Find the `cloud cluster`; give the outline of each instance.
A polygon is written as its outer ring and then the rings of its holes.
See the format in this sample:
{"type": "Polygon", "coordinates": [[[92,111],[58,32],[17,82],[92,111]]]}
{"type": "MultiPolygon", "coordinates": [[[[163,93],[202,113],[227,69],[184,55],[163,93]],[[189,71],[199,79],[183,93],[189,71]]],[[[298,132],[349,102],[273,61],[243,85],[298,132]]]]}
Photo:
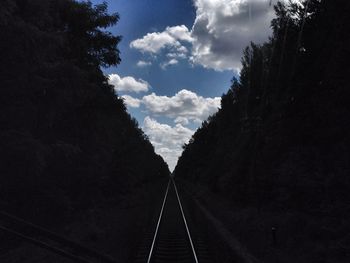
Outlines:
{"type": "Polygon", "coordinates": [[[144,106],[148,114],[155,117],[166,117],[174,120],[175,123],[184,125],[188,125],[192,121],[199,124],[217,111],[220,106],[221,101],[221,97],[207,98],[200,96],[194,92],[184,89],[181,90],[173,96],[160,96],[154,93],[144,96],[140,99],[127,95],[123,95],[122,97],[127,106],[131,108],[138,108],[142,105],[144,106]]]}
{"type": "Polygon", "coordinates": [[[160,64],[162,65],[160,65],[163,70],[164,70],[169,66],[178,64],[178,60],[174,58],[172,58],[168,61],[163,63],[160,64]]]}
{"type": "Polygon", "coordinates": [[[136,65],[139,67],[146,67],[152,65],[152,63],[150,62],[145,61],[141,60],[139,61],[138,61],[136,65]]]}
{"type": "Polygon", "coordinates": [[[195,122],[200,123],[211,115],[217,111],[220,106],[221,97],[210,98],[206,98],[202,97],[191,91],[183,89],[171,97],[165,96],[159,96],[154,93],[152,93],[143,97],[142,102],[149,113],[155,116],[165,116],[173,119],[177,123],[188,124],[190,120],[195,122]]]}
{"type": "Polygon", "coordinates": [[[192,42],[192,38],[188,29],[185,25],[178,26],[168,27],[162,32],[157,32],[149,33],[139,39],[134,40],[130,43],[130,47],[138,50],[142,52],[147,52],[155,54],[167,47],[172,49],[177,52],[182,53],[187,53],[187,48],[183,46],[180,41],[192,42]]]}
{"type": "Polygon", "coordinates": [[[180,124],[176,124],[175,126],[171,126],[166,124],[161,124],[151,117],[147,116],[144,120],[143,127],[142,127],[144,131],[148,136],[152,144],[154,145],[156,153],[160,154],[168,164],[171,171],[173,170],[182,151],[182,145],[188,142],[194,132],[194,131],[185,127],[180,124]]]}
{"type": "MultiPolygon", "coordinates": [[[[165,70],[171,65],[177,65],[181,61],[186,60],[193,65],[200,65],[204,67],[220,71],[225,70],[240,71],[242,51],[250,42],[261,43],[267,40],[268,36],[271,32],[270,23],[274,16],[273,6],[278,0],[192,0],[196,11],[196,18],[190,30],[185,25],[171,26],[166,27],[164,31],[148,33],[142,37],[131,42],[129,47],[151,56],[153,64],[156,59],[161,58],[160,67],[165,70]]],[[[191,91],[184,89],[172,96],[160,96],[152,93],[137,99],[128,95],[122,96],[127,106],[134,108],[142,107],[148,115],[144,120],[142,128],[149,137],[157,153],[161,155],[168,164],[170,169],[173,170],[182,151],[182,145],[190,139],[194,131],[188,128],[191,123],[200,123],[216,112],[220,105],[220,97],[205,98],[191,91]],[[155,118],[166,117],[174,121],[173,125],[159,123],[155,118]]],[[[117,75],[110,75],[110,83],[114,84],[117,91],[132,91],[137,92],[148,91],[149,83],[129,77],[121,78],[117,75]]],[[[137,62],[137,67],[145,67],[151,65],[151,62],[141,60],[137,62]]]]}
{"type": "Polygon", "coordinates": [[[209,98],[205,98],[189,90],[184,89],[172,96],[159,96],[154,93],[144,96],[140,99],[127,95],[122,96],[126,105],[131,108],[135,108],[144,107],[148,115],[144,120],[143,129],[150,139],[155,148],[156,152],[161,155],[168,164],[171,170],[175,167],[178,158],[181,154],[183,144],[188,142],[195,130],[185,127],[192,122],[199,124],[217,111],[220,106],[221,97],[209,98]],[[159,123],[155,118],[164,117],[170,118],[174,122],[173,126],[166,124],[159,123]]]}
{"type": "MultiPolygon", "coordinates": [[[[148,53],[152,55],[158,55],[161,51],[166,50],[166,57],[169,59],[165,62],[159,64],[162,69],[166,69],[168,66],[178,64],[178,59],[186,59],[187,57],[188,50],[184,43],[191,43],[193,40],[190,33],[189,29],[184,25],[180,25],[178,26],[168,27],[162,32],[157,32],[149,33],[139,39],[134,40],[130,43],[130,47],[138,50],[143,53],[148,53]]],[[[146,64],[139,61],[137,65],[140,66],[145,66],[146,64]]]]}
{"type": "MultiPolygon", "coordinates": [[[[271,4],[275,2],[270,0],[193,0],[196,11],[196,18],[190,31],[185,25],[168,27],[162,32],[149,33],[142,37],[131,42],[129,47],[137,49],[144,53],[159,54],[163,49],[168,49],[167,57],[171,59],[188,58],[191,63],[200,65],[204,67],[219,70],[238,70],[241,66],[240,59],[244,48],[252,41],[256,43],[263,43],[271,32],[270,25],[271,20],[274,16],[274,12],[271,4]],[[185,44],[191,45],[191,52],[186,48],[185,44]]],[[[161,64],[164,65],[172,60],[161,64]]]]}
{"type": "Polygon", "coordinates": [[[117,74],[111,74],[107,76],[109,80],[108,79],[109,84],[113,85],[115,90],[118,92],[135,92],[137,93],[142,92],[146,92],[148,91],[150,87],[149,83],[141,79],[136,80],[135,78],[130,76],[122,77],[121,77],[117,74]]]}
{"type": "Polygon", "coordinates": [[[128,95],[122,95],[121,97],[123,98],[124,102],[128,107],[133,108],[139,108],[141,103],[141,100],[128,95]]]}
{"type": "Polygon", "coordinates": [[[237,70],[241,67],[240,59],[244,48],[252,41],[256,43],[261,43],[266,40],[271,31],[270,27],[270,23],[275,14],[270,4],[270,0],[194,0],[196,11],[196,18],[191,33],[193,40],[192,55],[191,59],[195,64],[199,64],[207,68],[212,68],[218,70],[237,70]]]}

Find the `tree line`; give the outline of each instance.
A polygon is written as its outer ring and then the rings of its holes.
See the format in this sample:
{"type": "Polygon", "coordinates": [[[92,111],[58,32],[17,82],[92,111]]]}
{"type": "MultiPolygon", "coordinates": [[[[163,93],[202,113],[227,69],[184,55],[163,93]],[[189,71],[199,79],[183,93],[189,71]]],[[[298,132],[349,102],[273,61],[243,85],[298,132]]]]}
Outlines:
{"type": "Polygon", "coordinates": [[[160,156],[154,153],[154,149],[147,137],[139,127],[136,120],[128,114],[124,102],[115,92],[102,71],[104,67],[115,66],[121,62],[118,46],[122,37],[113,35],[105,29],[114,25],[119,21],[119,14],[108,14],[106,3],[93,6],[91,2],[68,0],[3,0],[0,5],[0,183],[0,200],[2,208],[30,218],[42,216],[59,221],[77,211],[89,209],[97,203],[112,204],[122,195],[138,185],[157,180],[169,174],[167,165],[160,156]]]}
{"type": "Polygon", "coordinates": [[[251,43],[243,52],[241,70],[239,79],[233,78],[230,89],[221,97],[221,107],[218,112],[203,122],[184,149],[175,170],[175,176],[204,186],[226,198],[237,207],[254,207],[258,208],[271,207],[276,210],[296,210],[311,211],[324,209],[337,215],[347,213],[350,185],[349,172],[350,138],[349,134],[350,106],[348,85],[350,70],[348,63],[350,57],[349,18],[350,4],[345,1],[331,1],[309,0],[301,4],[293,3],[285,4],[278,2],[275,6],[276,17],[271,24],[273,33],[267,42],[260,44],[251,43]]]}

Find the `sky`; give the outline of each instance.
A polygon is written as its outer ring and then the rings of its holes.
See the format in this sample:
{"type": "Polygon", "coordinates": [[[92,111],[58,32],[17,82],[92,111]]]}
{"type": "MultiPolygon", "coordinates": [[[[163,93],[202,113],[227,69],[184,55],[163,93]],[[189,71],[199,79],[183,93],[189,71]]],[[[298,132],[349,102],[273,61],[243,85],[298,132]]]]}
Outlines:
{"type": "MultiPolygon", "coordinates": [[[[111,67],[103,70],[118,95],[123,97],[129,112],[137,121],[154,146],[156,153],[160,154],[168,164],[172,172],[182,151],[182,145],[188,142],[192,135],[202,122],[217,111],[220,106],[220,96],[229,89],[231,79],[239,74],[242,51],[250,42],[261,43],[267,40],[271,32],[270,23],[274,16],[273,5],[276,1],[269,0],[112,0],[107,0],[109,13],[117,12],[120,16],[120,20],[116,26],[108,29],[111,33],[124,37],[119,45],[122,62],[116,67],[111,67]]],[[[91,0],[95,4],[103,3],[103,0],[91,0]]]]}

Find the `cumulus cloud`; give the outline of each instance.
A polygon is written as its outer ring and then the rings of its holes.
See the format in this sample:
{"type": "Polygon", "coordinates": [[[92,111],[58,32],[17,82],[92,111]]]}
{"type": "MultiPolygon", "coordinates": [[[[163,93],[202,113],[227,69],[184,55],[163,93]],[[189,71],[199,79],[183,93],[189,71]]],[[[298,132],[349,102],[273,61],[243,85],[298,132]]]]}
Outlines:
{"type": "Polygon", "coordinates": [[[120,97],[122,97],[125,103],[128,107],[135,108],[139,108],[141,103],[141,100],[136,98],[134,98],[128,95],[123,95],[120,97]]]}
{"type": "Polygon", "coordinates": [[[160,67],[161,65],[161,68],[165,70],[168,66],[174,65],[178,64],[178,60],[174,58],[170,59],[169,61],[162,63],[161,63],[160,67]]]}
{"type": "Polygon", "coordinates": [[[167,46],[172,46],[177,44],[180,45],[180,43],[178,42],[171,36],[165,32],[156,32],[154,33],[149,33],[146,35],[141,39],[137,39],[133,41],[130,43],[130,47],[133,48],[137,49],[143,52],[147,52],[156,53],[160,51],[163,48],[167,46]]]}
{"type": "Polygon", "coordinates": [[[167,31],[170,35],[179,40],[190,42],[192,41],[192,38],[188,29],[185,25],[180,25],[182,26],[178,26],[168,27],[166,29],[166,33],[167,31]]]}
{"type": "Polygon", "coordinates": [[[108,76],[109,80],[109,84],[113,85],[115,90],[118,92],[136,92],[136,93],[148,91],[150,86],[147,82],[141,79],[136,80],[135,78],[130,76],[122,77],[121,77],[117,74],[111,74],[109,75],[108,76]]]}
{"type": "Polygon", "coordinates": [[[240,60],[244,48],[252,41],[256,43],[263,43],[271,32],[270,23],[274,15],[273,9],[270,5],[270,0],[194,0],[196,11],[196,18],[191,31],[191,35],[193,39],[192,55],[191,59],[193,63],[217,70],[235,70],[239,69],[241,65],[240,60]]]}
{"type": "Polygon", "coordinates": [[[175,126],[171,126],[166,124],[161,124],[151,117],[147,116],[144,120],[143,127],[144,132],[147,134],[152,144],[154,145],[156,153],[160,154],[169,165],[169,169],[172,171],[176,165],[178,158],[181,154],[182,150],[182,145],[188,142],[194,132],[194,131],[185,127],[180,124],[176,124],[175,126]]]}
{"type": "Polygon", "coordinates": [[[193,0],[196,11],[196,18],[190,31],[185,25],[168,27],[162,32],[149,33],[142,37],[131,42],[130,47],[153,54],[158,54],[162,49],[168,48],[167,55],[169,58],[182,59],[188,58],[192,64],[221,71],[222,70],[239,70],[241,66],[241,58],[243,49],[252,41],[256,43],[261,43],[267,40],[268,36],[271,32],[270,23],[275,14],[271,4],[275,4],[277,0],[193,0]],[[191,48],[190,53],[185,45],[186,42],[191,48]]]}
{"type": "Polygon", "coordinates": [[[217,111],[220,106],[221,97],[210,98],[206,98],[202,97],[191,91],[183,89],[171,97],[165,96],[159,96],[154,93],[147,95],[142,98],[142,102],[146,108],[149,113],[155,116],[164,116],[175,119],[175,122],[185,124],[190,121],[194,121],[200,123],[211,115],[217,111]]]}
{"type": "Polygon", "coordinates": [[[184,125],[184,126],[189,124],[189,120],[187,118],[183,117],[179,116],[181,117],[177,117],[174,121],[177,125],[178,123],[182,125],[184,125]]]}
{"type": "Polygon", "coordinates": [[[184,59],[187,57],[186,54],[182,53],[178,53],[174,52],[173,54],[172,52],[165,55],[167,56],[167,57],[171,59],[171,58],[175,58],[184,59]]]}
{"type": "Polygon", "coordinates": [[[221,102],[221,97],[203,97],[195,93],[195,92],[184,89],[181,90],[173,96],[160,96],[154,93],[144,96],[140,99],[127,95],[120,96],[124,99],[126,105],[129,107],[137,108],[143,105],[147,113],[153,117],[165,117],[173,119],[174,123],[183,125],[183,126],[187,125],[191,122],[198,124],[200,124],[210,116],[216,112],[220,106],[221,102]]]}
{"type": "Polygon", "coordinates": [[[130,43],[130,47],[138,50],[142,52],[147,52],[155,54],[159,52],[163,49],[167,47],[175,50],[179,52],[187,52],[187,49],[179,42],[182,41],[191,42],[192,38],[188,29],[185,25],[178,26],[168,27],[162,32],[157,32],[149,33],[139,39],[134,40],[130,43]]]}
{"type": "Polygon", "coordinates": [[[152,65],[152,63],[150,62],[145,61],[141,60],[139,61],[138,61],[136,65],[139,67],[146,67],[152,65]]]}

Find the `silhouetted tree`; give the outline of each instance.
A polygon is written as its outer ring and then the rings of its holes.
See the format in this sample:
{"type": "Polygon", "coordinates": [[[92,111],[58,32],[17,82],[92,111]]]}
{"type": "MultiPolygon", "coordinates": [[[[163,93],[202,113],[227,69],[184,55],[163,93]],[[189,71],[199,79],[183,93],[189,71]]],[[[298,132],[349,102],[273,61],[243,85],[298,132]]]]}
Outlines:
{"type": "Polygon", "coordinates": [[[349,156],[350,143],[349,130],[349,91],[346,87],[350,69],[346,62],[350,56],[349,19],[347,14],[350,6],[348,2],[311,0],[304,1],[302,5],[294,3],[284,4],[279,1],[275,7],[276,17],[271,24],[273,33],[268,42],[261,45],[251,44],[243,51],[242,68],[239,81],[234,79],[228,92],[222,96],[221,109],[199,128],[185,148],[175,170],[176,176],[204,185],[226,197],[236,205],[257,207],[268,206],[286,209],[297,209],[306,211],[332,205],[333,212],[342,209],[349,198],[350,181],[347,175],[350,168],[346,160],[349,156]]]}
{"type": "Polygon", "coordinates": [[[1,2],[0,13],[0,150],[0,196],[2,208],[29,216],[37,217],[44,214],[53,219],[61,220],[58,214],[70,216],[70,211],[89,208],[95,203],[117,200],[122,193],[130,190],[136,185],[161,178],[168,174],[168,168],[160,156],[156,155],[148,139],[127,112],[123,101],[115,92],[100,68],[119,64],[121,60],[118,48],[121,37],[113,35],[105,29],[116,24],[119,19],[118,14],[108,14],[106,3],[94,6],[91,2],[68,0],[6,0],[1,2]]]}

